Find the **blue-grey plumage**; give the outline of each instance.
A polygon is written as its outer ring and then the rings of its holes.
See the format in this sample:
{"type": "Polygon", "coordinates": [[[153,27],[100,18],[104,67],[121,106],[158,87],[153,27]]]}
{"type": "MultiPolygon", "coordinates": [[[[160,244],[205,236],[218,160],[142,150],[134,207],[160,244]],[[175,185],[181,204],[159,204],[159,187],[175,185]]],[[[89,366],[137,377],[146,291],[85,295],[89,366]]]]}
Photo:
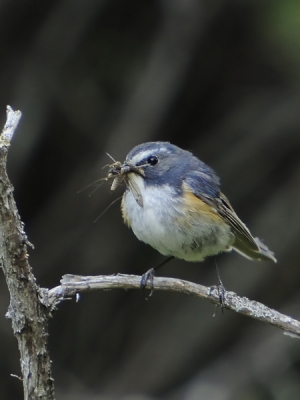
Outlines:
{"type": "Polygon", "coordinates": [[[137,146],[130,151],[121,167],[127,187],[122,200],[122,212],[125,223],[131,227],[137,238],[157,249],[160,253],[189,261],[200,261],[209,256],[233,249],[249,259],[276,261],[274,255],[258,238],[254,238],[246,226],[237,216],[226,197],[221,192],[219,178],[211,168],[197,158],[193,154],[167,142],[149,142],[137,146]]]}

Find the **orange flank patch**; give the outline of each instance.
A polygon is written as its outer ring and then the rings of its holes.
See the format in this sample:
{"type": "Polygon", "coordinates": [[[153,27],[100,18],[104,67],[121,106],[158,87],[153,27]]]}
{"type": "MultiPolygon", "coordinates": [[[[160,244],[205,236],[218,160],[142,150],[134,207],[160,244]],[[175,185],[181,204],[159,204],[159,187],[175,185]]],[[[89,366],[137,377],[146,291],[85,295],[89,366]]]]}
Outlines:
{"type": "Polygon", "coordinates": [[[225,224],[223,218],[217,213],[215,209],[196,196],[189,190],[187,188],[185,184],[183,184],[183,191],[184,207],[186,210],[185,214],[191,222],[191,219],[195,219],[199,221],[204,220],[208,223],[218,224],[223,225],[225,224]]]}

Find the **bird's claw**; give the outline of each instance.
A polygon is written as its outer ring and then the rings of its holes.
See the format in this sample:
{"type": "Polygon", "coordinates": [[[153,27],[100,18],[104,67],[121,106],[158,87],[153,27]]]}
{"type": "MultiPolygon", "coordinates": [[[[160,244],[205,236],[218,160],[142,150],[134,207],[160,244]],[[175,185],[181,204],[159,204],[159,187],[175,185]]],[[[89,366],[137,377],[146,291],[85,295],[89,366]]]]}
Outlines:
{"type": "Polygon", "coordinates": [[[221,280],[222,279],[219,279],[218,284],[211,287],[210,292],[211,293],[215,290],[217,290],[218,298],[219,298],[220,306],[223,314],[225,308],[226,308],[225,302],[226,298],[225,299],[226,291],[226,290],[224,285],[221,280]]]}
{"type": "Polygon", "coordinates": [[[155,271],[154,268],[150,268],[146,273],[142,275],[140,283],[140,285],[143,291],[144,295],[144,296],[147,300],[150,296],[152,296],[154,289],[153,283],[153,279],[155,275],[155,271]],[[149,295],[146,295],[146,286],[150,286],[150,291],[149,295]]]}

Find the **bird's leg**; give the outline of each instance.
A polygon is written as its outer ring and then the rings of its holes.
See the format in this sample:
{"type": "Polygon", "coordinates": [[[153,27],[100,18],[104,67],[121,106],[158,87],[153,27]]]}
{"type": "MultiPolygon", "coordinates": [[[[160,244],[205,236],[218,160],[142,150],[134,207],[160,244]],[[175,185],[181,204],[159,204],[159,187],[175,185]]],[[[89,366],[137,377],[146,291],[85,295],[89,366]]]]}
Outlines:
{"type": "Polygon", "coordinates": [[[150,297],[152,294],[154,289],[153,286],[153,279],[155,275],[155,272],[156,270],[164,265],[172,259],[175,257],[173,256],[169,256],[162,262],[155,267],[150,269],[145,273],[143,274],[141,278],[140,285],[143,291],[144,295],[146,299],[150,297]],[[147,296],[146,297],[145,290],[146,292],[146,287],[149,282],[150,290],[150,294],[147,296]]]}
{"type": "Polygon", "coordinates": [[[224,285],[221,279],[218,267],[216,261],[215,256],[214,258],[215,264],[218,280],[218,284],[212,287],[211,290],[211,291],[216,288],[218,292],[218,295],[222,312],[223,314],[225,307],[225,296],[226,290],[224,285]]]}

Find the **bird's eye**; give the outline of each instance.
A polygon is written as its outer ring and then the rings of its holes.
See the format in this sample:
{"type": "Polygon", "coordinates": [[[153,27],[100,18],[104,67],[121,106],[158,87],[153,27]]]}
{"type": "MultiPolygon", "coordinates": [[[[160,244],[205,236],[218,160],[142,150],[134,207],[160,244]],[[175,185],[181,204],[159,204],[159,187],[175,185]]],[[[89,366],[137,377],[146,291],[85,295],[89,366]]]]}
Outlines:
{"type": "Polygon", "coordinates": [[[150,156],[147,160],[148,164],[150,164],[152,166],[156,165],[158,162],[158,158],[155,156],[150,156]]]}

